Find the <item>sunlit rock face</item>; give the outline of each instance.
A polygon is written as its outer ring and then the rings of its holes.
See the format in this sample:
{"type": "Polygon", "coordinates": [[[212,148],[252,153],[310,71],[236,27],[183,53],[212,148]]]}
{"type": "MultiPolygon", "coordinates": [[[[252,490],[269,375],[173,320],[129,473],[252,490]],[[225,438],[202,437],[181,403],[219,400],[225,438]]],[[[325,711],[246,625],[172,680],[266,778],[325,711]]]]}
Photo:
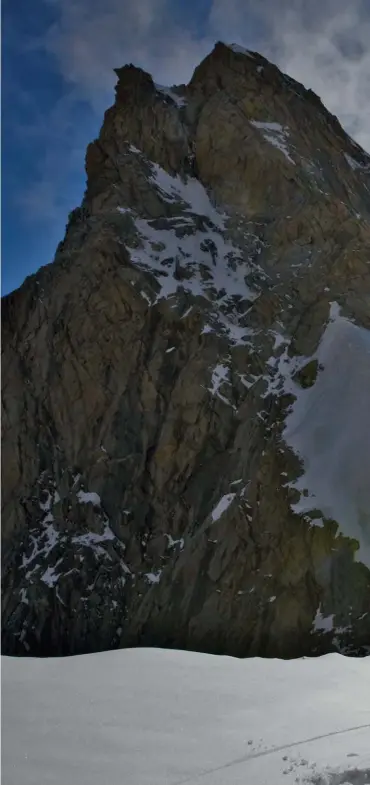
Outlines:
{"type": "Polygon", "coordinates": [[[106,112],[99,138],[87,147],[87,185],[82,205],[70,214],[64,241],[59,244],[53,264],[42,269],[3,301],[3,515],[3,648],[6,653],[30,655],[68,654],[137,645],[186,648],[237,655],[298,656],[334,651],[364,655],[370,645],[370,406],[370,272],[370,160],[314,95],[257,54],[219,43],[196,70],[188,86],[156,86],[150,75],[130,65],[117,70],[116,103],[106,112]]]}

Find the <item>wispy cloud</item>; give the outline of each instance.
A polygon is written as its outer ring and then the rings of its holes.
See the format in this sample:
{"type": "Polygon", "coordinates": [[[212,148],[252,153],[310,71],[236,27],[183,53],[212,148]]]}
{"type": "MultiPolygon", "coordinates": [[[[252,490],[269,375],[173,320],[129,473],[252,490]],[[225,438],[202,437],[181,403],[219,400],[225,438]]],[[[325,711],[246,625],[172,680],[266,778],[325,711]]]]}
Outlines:
{"type": "Polygon", "coordinates": [[[188,16],[178,21],[173,0],[106,0],[104,4],[99,0],[44,0],[58,9],[58,19],[44,39],[44,47],[56,60],[65,80],[76,87],[98,112],[111,90],[114,81],[112,71],[117,65],[132,61],[151,71],[162,83],[187,81],[197,63],[211,48],[216,38],[238,42],[257,49],[273,59],[292,76],[317,92],[331,111],[339,116],[343,123],[364,147],[370,148],[370,125],[368,108],[370,95],[370,8],[367,0],[315,0],[309,3],[299,0],[280,0],[278,14],[275,0],[263,0],[258,4],[251,0],[213,0],[209,5],[206,21],[200,38],[196,33],[197,5],[188,5],[188,16]]]}
{"type": "Polygon", "coordinates": [[[114,82],[113,68],[130,61],[154,72],[157,78],[171,82],[188,80],[196,63],[207,53],[213,42],[205,36],[200,40],[195,37],[190,16],[197,13],[196,6],[189,7],[189,16],[185,25],[177,22],[173,2],[169,0],[108,0],[104,3],[99,0],[56,0],[55,5],[59,10],[59,19],[50,29],[44,41],[45,49],[56,58],[61,72],[68,83],[75,85],[94,106],[100,108],[103,95],[112,89],[114,82]]]}
{"type": "MultiPolygon", "coordinates": [[[[55,225],[66,223],[68,213],[75,205],[73,201],[73,192],[78,200],[81,194],[83,179],[83,166],[86,143],[86,131],[79,140],[78,134],[73,135],[68,144],[68,137],[63,138],[61,145],[46,140],[43,153],[37,163],[37,173],[32,183],[26,185],[18,190],[14,200],[16,205],[21,209],[27,222],[36,222],[44,226],[55,225]]],[[[54,126],[50,126],[51,133],[54,126]]]]}
{"type": "Polygon", "coordinates": [[[17,132],[27,138],[38,136],[43,152],[38,163],[38,173],[32,184],[23,185],[16,201],[28,221],[60,221],[72,206],[70,202],[72,190],[78,200],[82,191],[84,153],[87,143],[97,134],[105,110],[113,100],[116,77],[113,69],[127,62],[132,62],[154,73],[159,82],[171,84],[188,80],[194,67],[210,50],[214,42],[205,36],[198,40],[189,16],[186,24],[180,25],[174,13],[172,0],[105,0],[105,4],[97,0],[40,0],[44,5],[53,10],[54,21],[43,34],[26,42],[27,52],[46,52],[65,84],[65,94],[56,96],[54,106],[45,114],[35,116],[35,122],[26,126],[22,122],[17,132]],[[71,188],[71,179],[75,179],[78,172],[81,187],[71,188]]]}
{"type": "Polygon", "coordinates": [[[309,4],[298,1],[278,14],[271,14],[266,21],[267,34],[265,44],[266,49],[284,70],[318,94],[331,112],[338,116],[345,128],[361,145],[370,151],[370,5],[362,0],[312,0],[309,4]]]}
{"type": "Polygon", "coordinates": [[[100,123],[97,115],[86,102],[83,106],[78,92],[72,87],[66,94],[56,97],[50,109],[36,103],[24,118],[21,110],[11,121],[11,131],[13,138],[22,151],[27,168],[22,170],[24,175],[17,188],[12,188],[14,206],[20,210],[24,220],[31,223],[36,222],[43,225],[58,223],[62,226],[70,209],[75,206],[70,199],[80,199],[83,186],[83,170],[86,145],[90,137],[97,133],[100,123]]]}
{"type": "Polygon", "coordinates": [[[367,0],[328,0],[280,0],[278,13],[275,0],[212,0],[198,23],[199,7],[196,0],[187,5],[171,0],[88,0],[40,0],[53,12],[54,22],[40,38],[29,42],[30,47],[42,48],[51,58],[66,86],[66,95],[58,99],[41,126],[45,136],[45,153],[40,163],[40,177],[19,199],[32,220],[39,215],[54,217],[57,211],[64,210],[63,188],[86,144],[96,132],[106,108],[112,100],[115,78],[113,68],[132,61],[151,72],[159,83],[170,84],[188,81],[194,68],[211,49],[216,39],[232,41],[259,50],[292,76],[314,90],[360,144],[370,151],[370,125],[368,108],[370,104],[370,8],[367,0]],[[86,117],[81,116],[81,102],[84,102],[86,117]],[[79,106],[79,123],[75,118],[79,106]]]}
{"type": "Polygon", "coordinates": [[[263,0],[259,3],[249,0],[213,0],[209,21],[218,32],[224,31],[223,37],[253,47],[278,64],[280,68],[318,94],[329,110],[338,117],[345,129],[366,149],[370,151],[370,116],[368,108],[370,104],[370,6],[367,0],[309,0],[279,0],[279,8],[274,0],[263,0]],[[251,44],[250,38],[251,20],[254,39],[251,44]]]}

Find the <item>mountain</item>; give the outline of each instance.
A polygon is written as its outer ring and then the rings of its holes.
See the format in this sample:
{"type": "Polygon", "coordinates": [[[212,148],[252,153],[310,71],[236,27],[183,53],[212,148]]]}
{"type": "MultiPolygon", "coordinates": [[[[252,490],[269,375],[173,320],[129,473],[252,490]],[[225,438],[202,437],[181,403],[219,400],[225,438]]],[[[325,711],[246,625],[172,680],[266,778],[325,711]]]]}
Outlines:
{"type": "Polygon", "coordinates": [[[156,85],[149,74],[131,65],[117,69],[116,101],[105,115],[99,138],[89,145],[86,156],[87,187],[81,206],[72,212],[53,264],[41,269],[3,301],[3,494],[3,651],[8,654],[63,655],[134,646],[173,647],[244,656],[292,657],[336,651],[361,655],[370,650],[370,270],[370,157],[350,138],[315,95],[256,53],[218,43],[196,70],[189,84],[170,88],[156,85]]]}
{"type": "Polygon", "coordinates": [[[370,657],[351,659],[336,654],[288,661],[252,658],[244,660],[188,652],[141,648],[74,657],[44,659],[2,658],[2,772],[7,785],[100,785],[103,781],[113,785],[276,785],[368,785],[370,781],[369,707],[370,657]]]}

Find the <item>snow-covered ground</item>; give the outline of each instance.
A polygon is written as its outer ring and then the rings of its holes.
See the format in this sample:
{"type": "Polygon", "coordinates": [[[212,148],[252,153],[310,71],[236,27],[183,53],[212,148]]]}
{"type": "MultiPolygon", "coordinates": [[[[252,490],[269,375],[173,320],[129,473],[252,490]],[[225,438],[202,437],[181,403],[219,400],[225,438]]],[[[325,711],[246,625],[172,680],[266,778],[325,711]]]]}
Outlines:
{"type": "Polygon", "coordinates": [[[170,650],[131,649],[62,659],[30,659],[2,658],[3,784],[8,785],[207,785],[363,785],[370,782],[370,658],[352,659],[333,654],[319,658],[288,661],[255,659],[243,660],[170,650]]]}

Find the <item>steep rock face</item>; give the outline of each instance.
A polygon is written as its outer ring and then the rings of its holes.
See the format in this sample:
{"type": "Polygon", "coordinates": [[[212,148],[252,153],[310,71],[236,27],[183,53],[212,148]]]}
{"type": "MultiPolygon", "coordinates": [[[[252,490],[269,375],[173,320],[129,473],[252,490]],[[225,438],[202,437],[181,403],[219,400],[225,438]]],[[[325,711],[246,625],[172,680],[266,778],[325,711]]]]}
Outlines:
{"type": "Polygon", "coordinates": [[[87,186],[82,205],[73,212],[53,264],[42,269],[3,301],[3,651],[14,654],[66,654],[140,644],[182,647],[239,655],[297,656],[334,650],[363,654],[370,644],[370,524],[368,392],[370,388],[370,158],[344,132],[315,96],[256,53],[220,43],[195,71],[189,85],[169,89],[154,84],[150,75],[130,65],[117,70],[116,103],[106,113],[99,139],[87,147],[87,186]]]}

